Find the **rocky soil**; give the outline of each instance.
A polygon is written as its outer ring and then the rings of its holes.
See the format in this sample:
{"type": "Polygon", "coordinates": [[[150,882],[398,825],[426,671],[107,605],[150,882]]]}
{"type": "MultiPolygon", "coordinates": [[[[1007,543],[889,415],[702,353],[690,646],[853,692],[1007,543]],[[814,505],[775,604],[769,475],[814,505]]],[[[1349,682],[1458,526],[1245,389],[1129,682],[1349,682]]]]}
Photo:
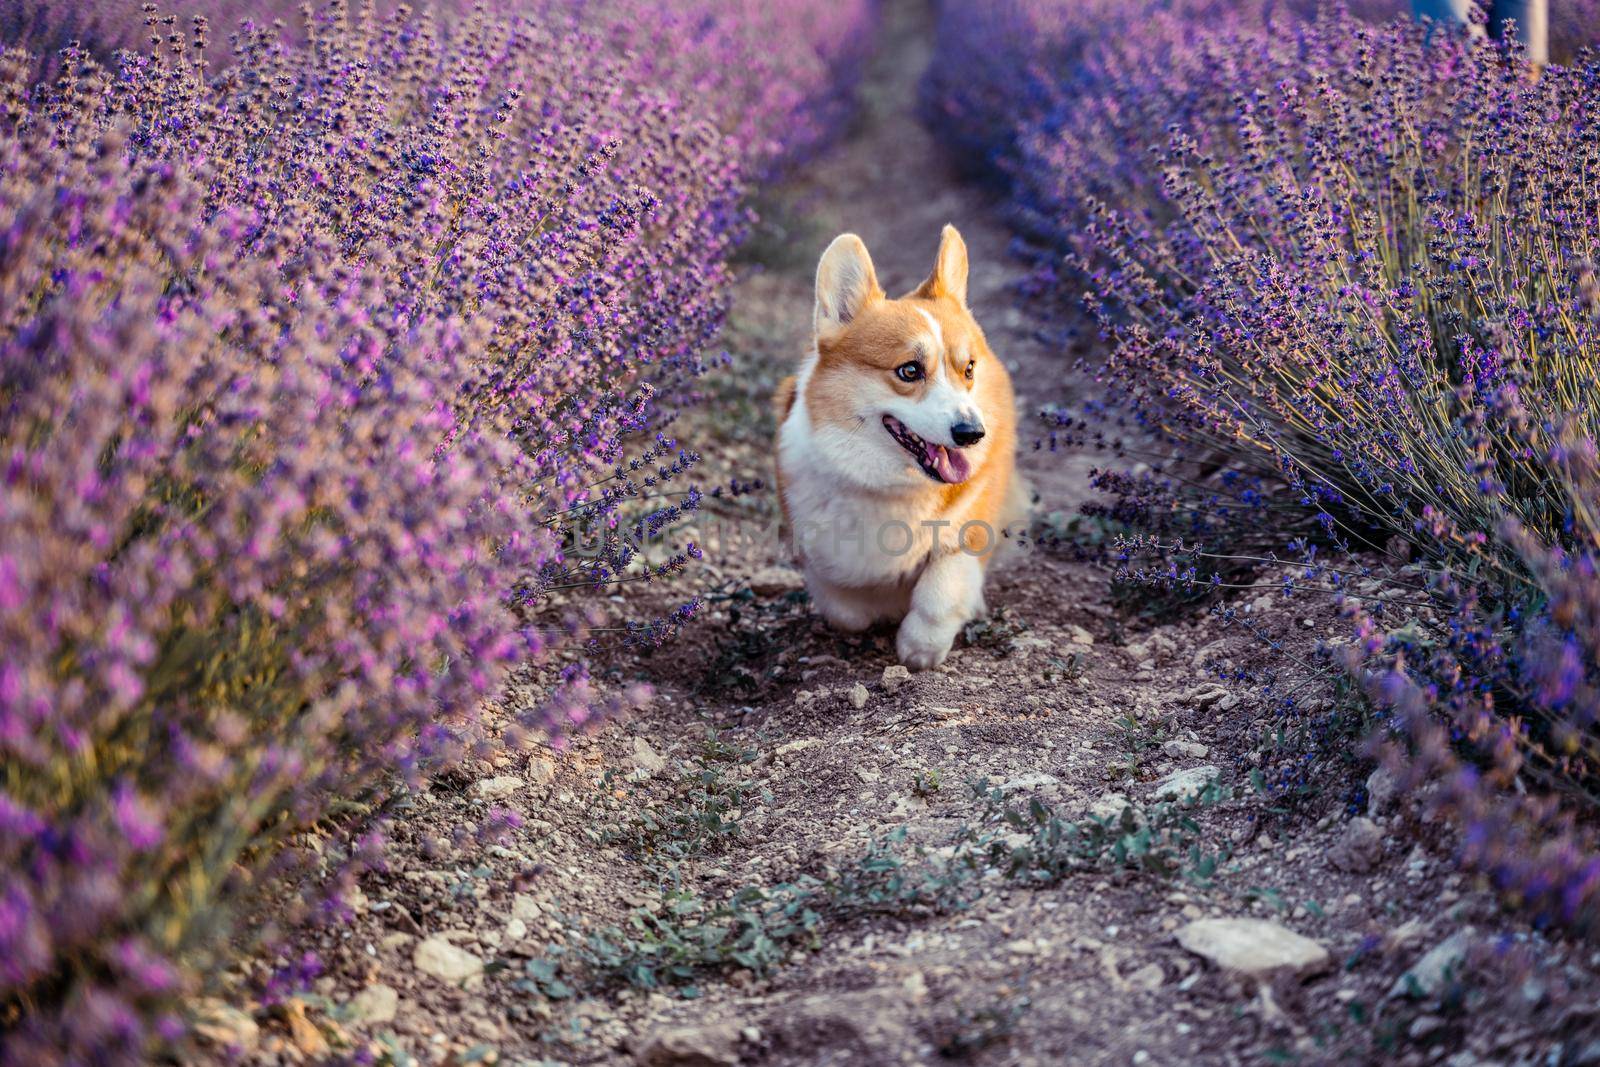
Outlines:
{"type": "MultiPolygon", "coordinates": [[[[990,586],[994,616],[974,626],[943,668],[912,676],[894,664],[891,631],[840,637],[815,620],[770,528],[768,493],[715,501],[692,535],[710,542],[705,620],[651,658],[616,657],[605,684],[649,683],[653,700],[562,750],[507,752],[403,800],[387,871],[365,877],[348,920],[299,937],[322,962],[302,993],[265,1005],[228,991],[202,1005],[211,1056],[272,1064],[359,1058],[395,1063],[928,1064],[1506,1063],[1600,1063],[1600,1003],[1591,948],[1529,930],[1452,862],[1453,836],[1356,758],[1328,758],[1359,726],[1329,677],[1281,677],[1343,631],[1329,610],[1249,592],[1237,606],[1250,625],[1227,627],[1202,609],[1131,612],[1111,595],[1105,568],[1063,549],[1019,549],[990,586]],[[1272,697],[1289,683],[1318,714],[1283,720],[1272,697]]],[[[849,138],[765,198],[725,339],[732,357],[698,426],[683,431],[707,456],[707,483],[769,471],[767,394],[806,344],[815,256],[836,231],[861,233],[889,290],[912,288],[928,270],[942,223],[956,222],[971,248],[973,308],[1016,377],[1024,411],[1071,396],[1070,353],[1044,341],[1011,299],[1021,268],[1006,254],[1010,238],[981,193],[961,182],[914,116],[915,82],[930,49],[924,4],[891,4],[889,40],[866,85],[863,118],[849,138]]],[[[1092,458],[1031,450],[1022,456],[1045,527],[1084,498],[1092,458]]],[[[240,964],[237,991],[268,961],[240,964]]]]}

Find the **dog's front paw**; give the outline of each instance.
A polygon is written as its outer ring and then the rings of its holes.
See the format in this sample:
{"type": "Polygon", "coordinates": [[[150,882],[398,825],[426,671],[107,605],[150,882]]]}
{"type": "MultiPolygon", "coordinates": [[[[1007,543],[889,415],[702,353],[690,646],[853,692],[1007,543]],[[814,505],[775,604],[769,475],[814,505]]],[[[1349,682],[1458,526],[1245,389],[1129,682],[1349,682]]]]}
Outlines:
{"type": "Polygon", "coordinates": [[[932,669],[943,663],[951,650],[955,633],[945,627],[930,625],[919,620],[916,615],[910,615],[902,623],[897,636],[897,654],[900,662],[910,670],[918,671],[932,669]]]}

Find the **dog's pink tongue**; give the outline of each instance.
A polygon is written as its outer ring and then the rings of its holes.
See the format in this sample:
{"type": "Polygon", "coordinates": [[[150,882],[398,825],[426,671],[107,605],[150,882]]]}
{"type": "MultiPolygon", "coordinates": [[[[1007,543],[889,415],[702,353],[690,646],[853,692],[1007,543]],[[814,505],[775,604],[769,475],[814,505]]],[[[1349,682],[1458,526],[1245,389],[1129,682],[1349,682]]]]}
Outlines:
{"type": "Polygon", "coordinates": [[[964,482],[971,475],[971,467],[967,456],[959,450],[942,446],[930,445],[934,467],[945,482],[953,484],[964,482]]]}

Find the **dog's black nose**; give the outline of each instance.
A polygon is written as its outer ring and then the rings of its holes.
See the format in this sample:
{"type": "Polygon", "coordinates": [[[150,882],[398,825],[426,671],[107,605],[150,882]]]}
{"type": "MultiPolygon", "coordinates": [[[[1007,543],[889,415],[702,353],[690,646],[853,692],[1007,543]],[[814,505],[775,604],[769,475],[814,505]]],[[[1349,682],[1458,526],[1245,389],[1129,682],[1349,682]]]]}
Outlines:
{"type": "Polygon", "coordinates": [[[951,430],[952,438],[958,447],[963,447],[977,443],[985,436],[985,430],[980,424],[972,422],[959,422],[952,425],[951,430]]]}

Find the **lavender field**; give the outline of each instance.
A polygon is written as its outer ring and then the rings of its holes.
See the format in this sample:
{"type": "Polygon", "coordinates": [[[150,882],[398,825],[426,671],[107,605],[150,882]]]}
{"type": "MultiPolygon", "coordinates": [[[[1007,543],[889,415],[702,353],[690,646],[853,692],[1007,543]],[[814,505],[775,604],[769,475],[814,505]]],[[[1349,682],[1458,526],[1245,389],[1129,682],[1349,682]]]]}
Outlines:
{"type": "Polygon", "coordinates": [[[1600,1054],[1600,475],[1600,4],[1549,0],[1548,50],[1470,9],[1465,24],[1413,19],[1407,4],[1255,0],[520,0],[163,6],[20,0],[0,16],[0,1064],[1257,1064],[1585,1064],[1600,1054]],[[946,221],[967,235],[972,309],[1017,383],[1031,522],[945,665],[913,675],[896,662],[893,628],[842,635],[817,618],[776,526],[769,396],[809,343],[816,257],[837,232],[862,234],[890,291],[918,284],[946,221]]]}

